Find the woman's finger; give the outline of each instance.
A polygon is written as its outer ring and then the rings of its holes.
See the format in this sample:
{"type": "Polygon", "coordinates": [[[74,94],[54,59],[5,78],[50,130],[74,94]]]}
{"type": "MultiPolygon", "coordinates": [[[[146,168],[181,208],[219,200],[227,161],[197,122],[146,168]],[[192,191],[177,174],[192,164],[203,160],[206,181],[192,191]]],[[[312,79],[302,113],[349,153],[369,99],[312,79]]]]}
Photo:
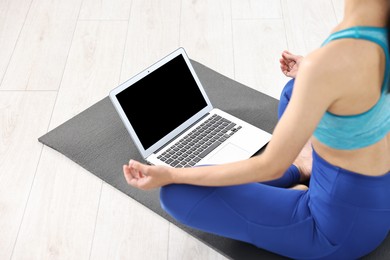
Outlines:
{"type": "Polygon", "coordinates": [[[132,179],[134,179],[133,175],[132,175],[130,170],[128,166],[129,165],[123,165],[123,168],[124,176],[127,182],[128,183],[130,184],[132,179]]]}
{"type": "Polygon", "coordinates": [[[292,53],[284,53],[283,52],[282,57],[290,61],[292,61],[296,62],[299,56],[291,54],[292,53]]]}

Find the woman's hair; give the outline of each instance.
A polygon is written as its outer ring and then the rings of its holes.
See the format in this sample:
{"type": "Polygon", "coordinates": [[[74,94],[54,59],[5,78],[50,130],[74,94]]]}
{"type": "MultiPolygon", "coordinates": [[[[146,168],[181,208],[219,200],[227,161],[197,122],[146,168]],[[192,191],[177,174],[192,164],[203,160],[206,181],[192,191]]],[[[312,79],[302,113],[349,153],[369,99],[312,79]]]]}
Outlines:
{"type": "MultiPolygon", "coordinates": [[[[387,16],[387,22],[386,20],[387,25],[387,29],[390,30],[390,0],[388,0],[387,3],[388,7],[386,8],[388,9],[387,16]]],[[[388,41],[390,44],[390,34],[388,34],[388,41]]]]}
{"type": "MultiPolygon", "coordinates": [[[[385,23],[387,23],[386,27],[387,25],[388,35],[387,33],[388,41],[388,46],[390,46],[390,1],[386,1],[388,2],[388,6],[387,10],[388,8],[387,18],[387,22],[385,23]]],[[[390,93],[390,80],[389,80],[387,88],[388,88],[388,93],[390,93]]]]}

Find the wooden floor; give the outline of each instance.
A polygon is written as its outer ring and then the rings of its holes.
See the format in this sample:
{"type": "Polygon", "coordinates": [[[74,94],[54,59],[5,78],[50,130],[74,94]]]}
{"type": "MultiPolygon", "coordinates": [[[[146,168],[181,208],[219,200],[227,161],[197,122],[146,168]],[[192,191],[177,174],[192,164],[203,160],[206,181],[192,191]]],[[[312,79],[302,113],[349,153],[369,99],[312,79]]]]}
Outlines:
{"type": "Polygon", "coordinates": [[[304,55],[318,47],[342,16],[343,0],[78,0],[0,0],[0,259],[226,259],[222,255],[195,239],[127,196],[99,179],[60,154],[38,142],[39,137],[108,95],[109,90],[176,48],[183,45],[190,57],[219,72],[248,86],[277,98],[286,79],[280,72],[278,61],[281,52],[286,49],[304,55]]]}

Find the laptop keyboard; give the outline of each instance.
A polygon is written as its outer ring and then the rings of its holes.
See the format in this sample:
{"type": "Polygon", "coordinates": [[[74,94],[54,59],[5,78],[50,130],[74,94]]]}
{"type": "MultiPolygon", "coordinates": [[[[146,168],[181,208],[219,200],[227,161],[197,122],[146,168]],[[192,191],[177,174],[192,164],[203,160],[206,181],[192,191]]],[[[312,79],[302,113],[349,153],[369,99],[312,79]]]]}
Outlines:
{"type": "Polygon", "coordinates": [[[192,167],[217,147],[237,132],[242,127],[218,115],[214,115],[208,119],[180,140],[174,145],[158,156],[158,159],[173,167],[179,168],[184,167],[192,167]]]}

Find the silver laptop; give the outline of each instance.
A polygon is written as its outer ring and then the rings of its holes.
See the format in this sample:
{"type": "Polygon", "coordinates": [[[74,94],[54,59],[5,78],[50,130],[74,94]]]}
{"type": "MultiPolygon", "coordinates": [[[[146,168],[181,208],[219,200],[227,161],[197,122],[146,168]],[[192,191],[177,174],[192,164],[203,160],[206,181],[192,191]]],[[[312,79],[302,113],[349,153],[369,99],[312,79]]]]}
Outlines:
{"type": "Polygon", "coordinates": [[[220,164],[249,158],[269,142],[272,135],[232,115],[213,107],[183,48],[179,48],[151,66],[112,90],[109,95],[114,106],[140,153],[147,162],[154,165],[164,165],[174,167],[192,167],[198,165],[220,164]]]}

